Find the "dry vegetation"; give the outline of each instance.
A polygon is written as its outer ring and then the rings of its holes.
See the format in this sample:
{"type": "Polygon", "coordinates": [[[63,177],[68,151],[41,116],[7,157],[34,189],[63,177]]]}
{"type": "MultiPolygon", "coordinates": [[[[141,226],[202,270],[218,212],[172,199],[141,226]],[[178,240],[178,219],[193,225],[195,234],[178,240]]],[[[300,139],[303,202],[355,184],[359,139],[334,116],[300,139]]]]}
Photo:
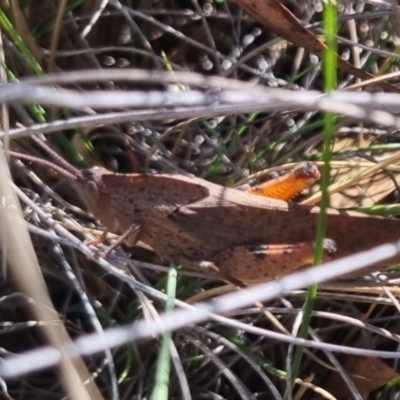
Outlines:
{"type": "MultiPolygon", "coordinates": [[[[172,71],[177,77],[173,83],[103,79],[99,82],[73,82],[65,87],[86,91],[99,90],[186,92],[190,86],[179,80],[178,72],[186,71],[294,90],[324,90],[320,60],[278,36],[248,15],[234,1],[173,0],[143,1],[50,0],[0,1],[4,62],[3,80],[14,81],[51,72],[80,71],[136,68],[151,71],[172,71]],[[11,29],[4,21],[11,20],[11,29]]],[[[229,314],[231,323],[211,322],[188,326],[174,333],[169,348],[173,359],[169,379],[169,399],[277,399],[282,398],[325,399],[396,399],[399,395],[397,384],[388,384],[397,377],[398,363],[395,359],[357,357],[331,351],[330,344],[374,350],[398,351],[400,336],[397,271],[378,276],[321,286],[314,308],[309,339],[325,343],[327,348],[306,350],[294,385],[289,378],[295,348],[268,332],[297,333],[306,291],[296,291],[268,303],[264,312],[256,306],[229,314]],[[261,330],[248,332],[235,321],[261,330]]],[[[224,185],[232,185],[261,170],[284,169],[287,164],[307,160],[320,162],[324,115],[318,111],[269,107],[269,111],[212,113],[213,106],[194,106],[183,118],[177,109],[159,110],[144,106],[136,109],[101,109],[40,106],[35,102],[14,102],[2,109],[3,131],[10,129],[10,148],[45,158],[43,151],[28,136],[52,131],[46,138],[66,158],[82,167],[83,162],[74,150],[84,155],[86,165],[95,165],[100,160],[108,168],[118,172],[168,171],[188,172],[224,185]],[[54,127],[54,121],[70,121],[82,117],[74,126],[54,127]],[[90,119],[103,115],[109,119],[104,125],[90,119]],[[28,127],[45,124],[34,132],[28,127]],[[74,146],[64,143],[67,137],[74,146]]],[[[104,263],[88,259],[82,243],[99,236],[102,229],[91,217],[70,184],[45,167],[10,160],[14,181],[32,203],[21,202],[45,284],[27,272],[31,267],[20,261],[18,273],[10,273],[3,263],[0,291],[0,348],[4,357],[55,342],[51,332],[42,329],[54,325],[53,334],[63,337],[57,329],[63,324],[72,338],[155,317],[164,310],[168,265],[146,248],[121,248],[104,263]],[[37,311],[48,301],[42,292],[46,287],[58,314],[37,311]],[[78,240],[74,244],[50,223],[73,234],[78,240]],[[52,219],[45,222],[42,212],[52,219]]],[[[347,1],[339,6],[339,55],[377,77],[398,70],[399,22],[387,3],[347,1]]],[[[153,337],[84,358],[88,372],[86,383],[93,398],[118,399],[146,399],[154,393],[156,370],[160,365],[160,340],[153,337]]],[[[338,115],[333,160],[332,181],[352,178],[355,173],[399,152],[398,129],[338,115]]],[[[332,196],[331,206],[341,208],[364,207],[364,211],[397,214],[397,206],[373,208],[375,204],[387,205],[398,202],[397,175],[400,169],[394,162],[375,175],[354,181],[351,186],[332,196]]],[[[70,388],[55,367],[1,382],[4,399],[63,399],[70,388]]],[[[178,270],[176,298],[186,300],[225,284],[212,277],[178,270]]],[[[284,1],[286,6],[318,35],[322,19],[322,4],[319,0],[284,1]]],[[[339,70],[337,79],[342,89],[358,81],[339,70]]],[[[19,234],[18,252],[29,252],[29,245],[19,234]]],[[[70,397],[83,398],[78,388],[70,397]]],[[[12,241],[13,236],[6,232],[2,239],[12,241]]],[[[86,374],[78,367],[84,381],[86,374]]]]}

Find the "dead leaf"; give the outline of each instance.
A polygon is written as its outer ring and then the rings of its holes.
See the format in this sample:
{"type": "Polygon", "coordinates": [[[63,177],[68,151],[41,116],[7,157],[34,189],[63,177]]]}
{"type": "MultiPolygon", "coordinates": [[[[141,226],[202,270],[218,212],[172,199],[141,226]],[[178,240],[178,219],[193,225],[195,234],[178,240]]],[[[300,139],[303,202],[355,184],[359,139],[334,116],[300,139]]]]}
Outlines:
{"type": "MultiPolygon", "coordinates": [[[[293,13],[288,9],[278,0],[237,0],[238,4],[247,12],[257,20],[267,25],[274,33],[288,41],[293,43],[298,46],[304,48],[309,52],[317,55],[321,57],[327,46],[310,31],[303,26],[293,13]]],[[[373,75],[353,66],[352,64],[344,60],[338,55],[338,65],[340,69],[354,76],[365,80],[375,78],[373,75]]],[[[393,92],[400,93],[400,89],[387,82],[376,82],[376,85],[388,91],[393,92]]]]}
{"type": "MultiPolygon", "coordinates": [[[[349,375],[363,398],[364,397],[374,390],[386,384],[393,379],[400,376],[399,374],[379,358],[348,355],[342,361],[342,366],[349,375]]],[[[332,372],[326,389],[328,391],[340,400],[350,398],[351,395],[347,386],[337,372],[332,372]]]]}

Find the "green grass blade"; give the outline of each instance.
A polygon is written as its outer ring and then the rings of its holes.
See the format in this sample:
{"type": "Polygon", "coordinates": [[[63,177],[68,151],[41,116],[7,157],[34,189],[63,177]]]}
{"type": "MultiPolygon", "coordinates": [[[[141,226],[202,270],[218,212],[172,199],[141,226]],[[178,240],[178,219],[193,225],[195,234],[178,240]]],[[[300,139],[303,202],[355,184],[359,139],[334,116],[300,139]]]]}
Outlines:
{"type": "MultiPolygon", "coordinates": [[[[170,362],[170,345],[172,337],[172,332],[166,332],[162,337],[157,364],[155,380],[155,384],[151,398],[153,400],[167,400],[169,395],[170,362]]],[[[167,288],[167,294],[168,298],[166,304],[166,312],[171,312],[174,308],[174,302],[176,294],[177,278],[177,270],[175,266],[170,268],[168,275],[167,288]]]]}
{"type": "MultiPolygon", "coordinates": [[[[321,202],[321,209],[318,222],[316,244],[314,259],[314,265],[318,265],[322,263],[323,259],[323,243],[325,235],[327,223],[327,217],[326,210],[329,206],[329,197],[328,188],[330,180],[330,162],[332,154],[332,146],[334,138],[336,117],[330,113],[326,113],[325,118],[324,147],[323,151],[324,167],[322,172],[321,189],[322,193],[321,202]]],[[[324,75],[325,89],[328,93],[336,89],[337,83],[337,58],[336,54],[337,42],[337,6],[334,0],[328,0],[324,8],[324,21],[326,36],[326,41],[328,48],[324,56],[324,75]]],[[[307,336],[310,324],[312,312],[318,289],[318,285],[312,285],[308,290],[307,298],[304,307],[304,312],[302,324],[300,329],[299,336],[303,338],[307,336]]],[[[303,347],[297,347],[294,358],[292,370],[292,383],[298,375],[304,350],[303,347]]]]}
{"type": "Polygon", "coordinates": [[[39,75],[43,74],[43,69],[32,54],[14,27],[11,22],[3,11],[0,6],[0,23],[4,30],[8,35],[12,41],[15,45],[21,52],[34,72],[39,75]]]}
{"type": "Polygon", "coordinates": [[[371,215],[384,216],[399,216],[400,214],[400,203],[395,203],[397,204],[379,204],[368,206],[362,206],[351,208],[348,210],[356,211],[371,215]]]}
{"type": "MultiPolygon", "coordinates": [[[[15,28],[0,6],[0,24],[11,40],[21,53],[35,74],[39,76],[43,75],[44,71],[40,64],[36,59],[15,28]]],[[[76,150],[68,139],[60,132],[55,132],[50,136],[54,142],[70,162],[78,166],[84,167],[85,163],[83,158],[76,150]]],[[[46,112],[38,103],[30,103],[28,106],[28,110],[37,122],[42,123],[47,122],[46,112]]],[[[18,82],[17,77],[6,66],[6,68],[10,82],[18,82]]]]}

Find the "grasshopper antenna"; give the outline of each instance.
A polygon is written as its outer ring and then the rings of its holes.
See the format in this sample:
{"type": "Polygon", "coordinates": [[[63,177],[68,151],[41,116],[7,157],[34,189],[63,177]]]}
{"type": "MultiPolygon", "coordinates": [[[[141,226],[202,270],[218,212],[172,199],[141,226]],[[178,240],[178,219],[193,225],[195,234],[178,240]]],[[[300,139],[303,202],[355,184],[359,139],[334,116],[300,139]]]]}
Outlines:
{"type": "MultiPolygon", "coordinates": [[[[32,136],[31,139],[47,153],[58,165],[71,174],[74,175],[75,179],[80,178],[82,178],[82,174],[80,170],[79,170],[69,163],[56,152],[42,141],[35,136],[32,136]]],[[[30,161],[38,162],[42,160],[40,159],[32,160],[30,161]]],[[[35,158],[37,157],[32,157],[35,158]]]]}
{"type": "Polygon", "coordinates": [[[35,136],[32,136],[31,139],[39,146],[51,157],[52,157],[55,162],[60,166],[76,177],[82,176],[82,174],[80,170],[79,170],[69,163],[56,152],[49,146],[47,145],[41,140],[35,136]]]}
{"type": "Polygon", "coordinates": [[[80,171],[76,169],[70,164],[66,163],[70,168],[65,168],[46,160],[41,159],[37,157],[13,151],[9,151],[9,153],[12,157],[38,163],[44,166],[48,166],[62,176],[63,176],[74,181],[79,180],[83,180],[83,177],[80,171]]]}

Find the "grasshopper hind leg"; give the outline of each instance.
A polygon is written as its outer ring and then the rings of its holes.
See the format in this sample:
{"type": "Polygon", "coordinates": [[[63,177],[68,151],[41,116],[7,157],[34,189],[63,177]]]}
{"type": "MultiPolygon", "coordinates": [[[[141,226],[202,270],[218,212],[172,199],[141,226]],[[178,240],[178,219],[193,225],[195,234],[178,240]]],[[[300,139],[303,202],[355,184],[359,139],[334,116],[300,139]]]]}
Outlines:
{"type": "MultiPolygon", "coordinates": [[[[221,252],[214,257],[213,263],[218,269],[220,275],[232,281],[237,281],[248,284],[257,283],[277,278],[286,275],[299,269],[313,264],[314,242],[305,242],[304,243],[277,245],[254,245],[240,246],[229,248],[221,252]]],[[[333,253],[337,249],[334,240],[326,239],[324,243],[325,259],[329,259],[329,254],[333,253]]]]}

